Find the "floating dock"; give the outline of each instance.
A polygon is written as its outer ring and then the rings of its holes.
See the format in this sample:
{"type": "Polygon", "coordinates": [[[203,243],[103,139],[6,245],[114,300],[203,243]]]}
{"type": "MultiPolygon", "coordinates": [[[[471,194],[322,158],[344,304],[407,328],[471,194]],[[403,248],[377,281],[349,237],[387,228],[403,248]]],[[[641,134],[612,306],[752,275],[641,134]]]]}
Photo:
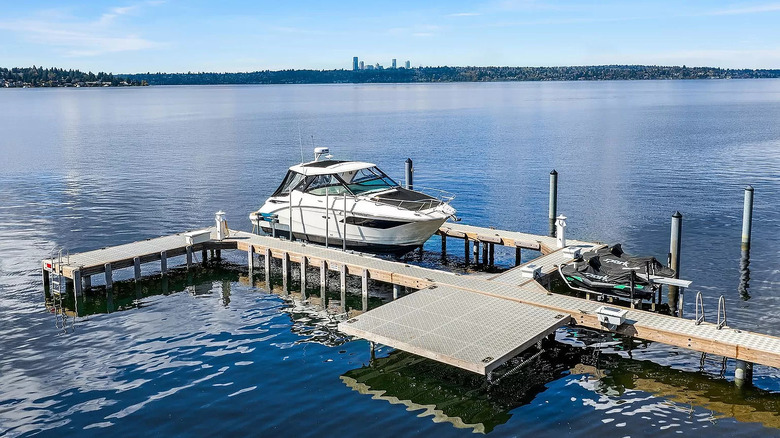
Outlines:
{"type": "MultiPolygon", "coordinates": [[[[42,261],[44,281],[47,286],[52,275],[72,280],[74,293],[80,294],[91,285],[90,276],[103,275],[109,288],[113,283],[113,270],[134,266],[134,279],[141,280],[141,264],[157,262],[163,276],[167,271],[168,258],[185,255],[187,268],[193,266],[193,255],[201,250],[204,263],[208,251],[237,250],[246,252],[250,270],[255,269],[257,259],[263,258],[266,272],[270,272],[271,259],[281,259],[285,282],[290,277],[290,262],[300,264],[302,289],[306,287],[306,268],[319,268],[322,287],[330,270],[340,272],[342,303],[346,292],[346,275],[361,276],[364,307],[368,301],[368,279],[393,284],[396,298],[401,285],[419,290],[338,324],[342,332],[488,376],[494,369],[565,324],[571,324],[601,330],[609,330],[599,322],[597,311],[603,303],[575,297],[550,293],[539,281],[554,272],[558,264],[572,261],[556,238],[456,224],[447,224],[439,231],[445,241],[448,236],[484,243],[497,244],[540,251],[542,256],[491,278],[457,274],[420,267],[367,255],[232,230],[229,236],[218,241],[215,227],[71,255],[67,260],[47,259],[42,261]],[[527,277],[527,264],[535,264],[542,276],[527,277]]],[[[626,322],[610,331],[625,335],[730,358],[780,368],[780,338],[641,310],[627,309],[626,322]]],[[[603,246],[597,243],[568,240],[566,247],[576,246],[585,251],[603,246]]]]}

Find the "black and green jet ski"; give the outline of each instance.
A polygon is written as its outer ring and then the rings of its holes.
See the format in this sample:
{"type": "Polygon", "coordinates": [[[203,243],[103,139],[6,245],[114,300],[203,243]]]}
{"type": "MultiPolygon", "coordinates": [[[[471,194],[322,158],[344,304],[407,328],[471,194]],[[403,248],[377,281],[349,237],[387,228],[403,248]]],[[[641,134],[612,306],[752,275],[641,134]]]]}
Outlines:
{"type": "Polygon", "coordinates": [[[563,280],[572,289],[577,290],[634,299],[651,299],[662,283],[684,287],[691,285],[689,281],[676,279],[674,270],[665,266],[653,257],[638,257],[626,255],[620,244],[616,244],[611,247],[605,247],[598,250],[585,253],[571,263],[559,265],[558,270],[563,280]]]}

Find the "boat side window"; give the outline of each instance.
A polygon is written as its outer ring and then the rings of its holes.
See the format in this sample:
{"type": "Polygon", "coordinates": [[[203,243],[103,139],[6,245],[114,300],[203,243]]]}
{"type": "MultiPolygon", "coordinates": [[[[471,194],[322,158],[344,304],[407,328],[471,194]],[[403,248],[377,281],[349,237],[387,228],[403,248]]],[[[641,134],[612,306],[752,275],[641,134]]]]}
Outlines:
{"type": "Polygon", "coordinates": [[[340,195],[348,192],[346,189],[335,175],[319,175],[307,178],[308,182],[305,191],[308,193],[319,196],[326,194],[326,191],[330,195],[340,195]]]}
{"type": "Polygon", "coordinates": [[[391,188],[398,186],[399,185],[376,167],[357,170],[348,186],[351,191],[355,194],[391,188]]]}
{"type": "Polygon", "coordinates": [[[289,170],[282,183],[272,196],[283,196],[287,195],[294,189],[304,180],[304,176],[299,173],[291,171],[289,170]]]}

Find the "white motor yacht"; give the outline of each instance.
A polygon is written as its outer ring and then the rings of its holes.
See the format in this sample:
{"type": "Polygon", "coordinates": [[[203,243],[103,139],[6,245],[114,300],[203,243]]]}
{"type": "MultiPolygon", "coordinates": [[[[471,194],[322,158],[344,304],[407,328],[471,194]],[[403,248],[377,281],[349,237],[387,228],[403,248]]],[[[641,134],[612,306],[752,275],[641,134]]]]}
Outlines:
{"type": "Polygon", "coordinates": [[[420,246],[433,235],[447,219],[454,216],[455,210],[449,203],[454,197],[442,191],[435,196],[401,187],[374,164],[365,162],[332,160],[326,148],[316,148],[314,161],[290,167],[282,183],[259,210],[250,214],[250,219],[255,226],[269,234],[288,237],[291,229],[294,238],[334,246],[380,253],[403,253],[420,246]]]}

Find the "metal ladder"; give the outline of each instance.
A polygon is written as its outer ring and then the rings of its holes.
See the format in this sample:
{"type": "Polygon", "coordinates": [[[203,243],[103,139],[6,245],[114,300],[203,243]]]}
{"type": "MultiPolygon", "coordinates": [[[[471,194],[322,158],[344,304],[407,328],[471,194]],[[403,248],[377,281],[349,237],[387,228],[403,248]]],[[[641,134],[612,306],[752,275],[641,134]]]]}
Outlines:
{"type": "MultiPolygon", "coordinates": [[[[69,330],[67,314],[63,303],[64,295],[66,291],[64,287],[64,278],[62,274],[63,258],[63,249],[57,251],[57,264],[53,263],[55,259],[52,255],[52,273],[50,281],[50,288],[52,296],[52,304],[55,316],[55,327],[66,332],[69,330]]],[[[71,321],[70,330],[74,329],[75,323],[71,321]]],[[[66,255],[67,259],[66,264],[69,264],[69,254],[66,255]]]]}

